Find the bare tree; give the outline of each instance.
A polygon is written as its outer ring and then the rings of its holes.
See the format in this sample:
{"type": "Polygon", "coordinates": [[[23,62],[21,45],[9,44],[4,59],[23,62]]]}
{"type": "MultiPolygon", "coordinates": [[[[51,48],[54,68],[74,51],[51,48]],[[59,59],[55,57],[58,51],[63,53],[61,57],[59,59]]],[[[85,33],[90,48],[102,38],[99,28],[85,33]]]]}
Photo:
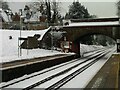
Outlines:
{"type": "Polygon", "coordinates": [[[38,12],[42,14],[40,15],[44,15],[47,16],[47,21],[50,26],[51,23],[55,23],[53,24],[58,23],[59,20],[61,19],[60,8],[59,6],[60,2],[56,2],[56,0],[50,1],[52,0],[48,0],[42,1],[44,0],[38,0],[38,2],[33,2],[30,6],[30,10],[31,8],[34,16],[34,13],[38,12]]]}
{"type": "Polygon", "coordinates": [[[52,21],[51,19],[52,23],[58,23],[58,22],[61,17],[60,11],[60,7],[58,6],[60,6],[60,2],[56,2],[55,0],[52,2],[52,12],[53,10],[52,21]]]}
{"type": "Polygon", "coordinates": [[[0,3],[0,8],[2,8],[4,10],[10,10],[8,3],[3,1],[4,0],[1,0],[0,3]]]}

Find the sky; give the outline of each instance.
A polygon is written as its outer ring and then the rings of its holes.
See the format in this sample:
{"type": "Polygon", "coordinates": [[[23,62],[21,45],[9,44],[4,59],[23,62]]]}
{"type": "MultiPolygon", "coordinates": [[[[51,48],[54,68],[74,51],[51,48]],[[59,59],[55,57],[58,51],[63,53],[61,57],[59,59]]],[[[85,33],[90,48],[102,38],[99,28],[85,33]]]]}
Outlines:
{"type": "MultiPolygon", "coordinates": [[[[50,1],[54,1],[67,2],[79,1],[82,2],[115,2],[119,0],[48,0],[50,1]]],[[[2,1],[13,2],[28,2],[41,1],[45,1],[43,0],[4,0],[2,1]]]]}
{"type": "MultiPolygon", "coordinates": [[[[117,10],[116,2],[81,2],[82,4],[83,5],[87,8],[89,13],[93,15],[97,15],[99,17],[112,17],[116,16],[117,10]]],[[[62,8],[64,13],[67,12],[68,8],[70,4],[66,3],[63,4],[64,7],[62,8]]]]}
{"type": "MultiPolygon", "coordinates": [[[[93,15],[97,15],[99,17],[112,17],[116,16],[117,11],[117,7],[116,4],[118,0],[56,0],[62,2],[60,6],[61,7],[60,11],[61,9],[61,14],[64,15],[65,15],[66,12],[68,12],[69,6],[70,5],[71,5],[73,1],[78,1],[82,3],[82,5],[83,5],[88,9],[89,13],[93,15]]],[[[28,4],[28,2],[32,2],[35,0],[5,0],[3,1],[8,1],[11,9],[14,11],[12,12],[16,12],[20,9],[24,8],[25,4],[28,4]]]]}

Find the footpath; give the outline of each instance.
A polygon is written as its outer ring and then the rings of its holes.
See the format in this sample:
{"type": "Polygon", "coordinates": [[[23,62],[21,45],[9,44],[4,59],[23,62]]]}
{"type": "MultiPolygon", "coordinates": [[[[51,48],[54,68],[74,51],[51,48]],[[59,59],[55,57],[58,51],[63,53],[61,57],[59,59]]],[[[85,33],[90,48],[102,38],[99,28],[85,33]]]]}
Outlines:
{"type": "Polygon", "coordinates": [[[95,89],[102,89],[100,90],[107,88],[105,89],[109,89],[120,90],[120,53],[118,54],[113,54],[109,59],[99,71],[94,77],[88,84],[85,89],[85,90],[88,89],[92,88],[95,89]]]}

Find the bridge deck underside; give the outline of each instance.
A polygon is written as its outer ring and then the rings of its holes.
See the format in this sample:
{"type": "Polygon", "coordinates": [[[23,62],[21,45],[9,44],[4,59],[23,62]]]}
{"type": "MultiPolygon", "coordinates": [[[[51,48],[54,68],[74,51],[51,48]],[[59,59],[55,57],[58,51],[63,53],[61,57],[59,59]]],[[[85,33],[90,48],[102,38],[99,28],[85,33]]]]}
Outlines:
{"type": "Polygon", "coordinates": [[[70,41],[76,41],[76,40],[88,35],[97,34],[105,35],[110,37],[114,39],[115,40],[118,38],[120,38],[120,25],[118,26],[95,26],[89,27],[91,26],[85,27],[63,27],[63,31],[66,31],[67,32],[67,36],[70,41]]]}

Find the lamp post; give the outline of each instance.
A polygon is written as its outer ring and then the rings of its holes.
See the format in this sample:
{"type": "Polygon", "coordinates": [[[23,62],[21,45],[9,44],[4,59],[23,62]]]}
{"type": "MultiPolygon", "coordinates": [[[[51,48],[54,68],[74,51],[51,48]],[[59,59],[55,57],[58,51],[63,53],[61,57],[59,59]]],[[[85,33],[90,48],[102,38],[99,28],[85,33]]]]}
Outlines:
{"type": "MultiPolygon", "coordinates": [[[[29,20],[31,16],[29,13],[26,13],[26,16],[23,16],[23,14],[22,9],[19,9],[20,21],[20,37],[18,39],[18,57],[20,55],[21,56],[22,55],[21,46],[20,47],[21,43],[21,32],[23,28],[22,29],[22,25],[23,19],[27,18],[25,19],[29,20]],[[19,42],[20,39],[20,44],[19,42]]],[[[27,41],[27,45],[28,45],[28,39],[27,41]]],[[[29,22],[28,20],[28,24],[29,26],[29,22]]],[[[28,55],[28,50],[27,53],[28,55]]],[[[27,46],[27,47],[28,47],[29,46],[27,46]]]]}
{"type": "Polygon", "coordinates": [[[21,39],[20,42],[19,44],[19,41],[20,37],[21,38],[21,34],[22,26],[22,22],[25,17],[24,16],[20,16],[20,36],[18,39],[18,57],[20,55],[21,56],[22,55],[21,46],[20,47],[21,43],[21,39]]]}
{"type": "MultiPolygon", "coordinates": [[[[21,37],[22,26],[22,22],[24,18],[24,16],[20,16],[20,39],[21,37]]],[[[18,56],[20,54],[20,57],[22,55],[21,46],[20,47],[21,43],[21,39],[20,41],[20,44],[18,43],[20,49],[20,53],[18,53],[18,56]]],[[[19,51],[18,50],[18,52],[19,52],[19,51]]]]}

